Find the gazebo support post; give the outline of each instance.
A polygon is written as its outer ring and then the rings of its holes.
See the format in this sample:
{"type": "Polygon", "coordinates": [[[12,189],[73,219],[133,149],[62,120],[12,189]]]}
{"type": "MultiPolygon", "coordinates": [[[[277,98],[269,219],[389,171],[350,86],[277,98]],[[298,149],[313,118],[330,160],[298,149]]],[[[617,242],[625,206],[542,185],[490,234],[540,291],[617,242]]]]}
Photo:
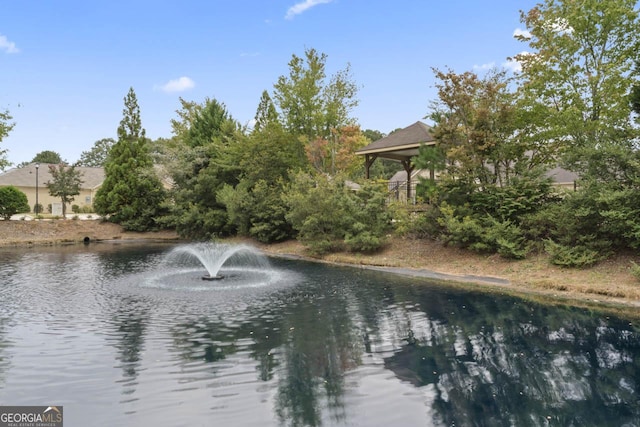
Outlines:
{"type": "Polygon", "coordinates": [[[365,157],[365,178],[368,179],[370,178],[370,168],[375,160],[377,159],[378,155],[376,154],[366,154],[365,157]]]}
{"type": "Polygon", "coordinates": [[[408,204],[411,199],[411,174],[414,169],[414,165],[411,163],[410,159],[406,159],[401,161],[403,167],[407,174],[407,202],[408,204]]]}

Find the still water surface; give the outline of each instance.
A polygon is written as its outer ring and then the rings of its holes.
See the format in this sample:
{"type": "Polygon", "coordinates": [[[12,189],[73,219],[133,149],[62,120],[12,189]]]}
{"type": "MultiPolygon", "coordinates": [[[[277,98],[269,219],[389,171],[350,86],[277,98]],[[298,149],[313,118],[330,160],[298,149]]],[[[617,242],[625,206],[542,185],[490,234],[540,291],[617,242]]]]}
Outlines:
{"type": "Polygon", "coordinates": [[[270,259],[266,282],[254,271],[245,281],[242,268],[231,271],[229,282],[202,282],[198,266],[174,265],[166,259],[172,245],[102,244],[77,247],[0,250],[0,405],[64,405],[65,426],[512,426],[640,426],[640,332],[633,321],[581,309],[543,306],[510,297],[447,289],[421,280],[377,272],[280,259],[270,259]]]}

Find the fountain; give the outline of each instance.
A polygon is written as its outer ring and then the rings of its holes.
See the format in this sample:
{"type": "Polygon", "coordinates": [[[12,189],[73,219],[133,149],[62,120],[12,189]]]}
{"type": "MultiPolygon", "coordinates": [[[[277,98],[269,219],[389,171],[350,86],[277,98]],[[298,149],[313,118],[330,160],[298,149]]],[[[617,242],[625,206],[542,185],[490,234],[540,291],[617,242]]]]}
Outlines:
{"type": "Polygon", "coordinates": [[[186,262],[197,260],[206,270],[208,274],[201,276],[202,280],[212,281],[224,279],[226,276],[220,273],[222,267],[229,264],[255,267],[268,268],[268,263],[265,257],[256,249],[248,245],[243,244],[239,245],[215,243],[197,243],[175,247],[169,254],[167,258],[182,262],[186,262]]]}

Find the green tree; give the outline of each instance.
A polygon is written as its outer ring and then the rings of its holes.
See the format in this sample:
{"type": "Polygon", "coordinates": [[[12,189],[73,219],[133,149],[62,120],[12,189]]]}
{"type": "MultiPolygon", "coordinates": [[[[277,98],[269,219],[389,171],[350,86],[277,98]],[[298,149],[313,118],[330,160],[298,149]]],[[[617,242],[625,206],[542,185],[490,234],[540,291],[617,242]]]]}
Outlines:
{"type": "Polygon", "coordinates": [[[13,186],[0,187],[0,216],[5,220],[9,220],[13,214],[24,212],[29,212],[30,210],[27,197],[22,191],[13,186]]]}
{"type": "Polygon", "coordinates": [[[522,63],[519,90],[521,108],[529,125],[519,130],[537,146],[546,147],[561,153],[566,165],[580,174],[579,190],[559,203],[551,205],[532,218],[536,233],[547,239],[546,248],[555,264],[570,266],[588,265],[607,256],[617,249],[628,247],[635,248],[640,245],[640,224],[637,205],[639,195],[637,147],[638,129],[632,115],[639,69],[635,67],[640,49],[640,21],[636,0],[613,0],[557,1],[547,0],[520,16],[532,36],[519,38],[530,45],[532,52],[515,57],[522,63]]]}
{"type": "MultiPolygon", "coordinates": [[[[7,110],[0,110],[0,144],[4,138],[8,136],[9,132],[12,130],[16,123],[11,122],[12,117],[7,110]]],[[[3,171],[6,167],[10,166],[10,162],[7,159],[7,149],[0,149],[0,171],[3,171]]]]}
{"type": "Polygon", "coordinates": [[[276,125],[280,125],[277,111],[273,102],[268,92],[264,90],[261,96],[255,117],[255,121],[254,130],[259,132],[264,130],[270,126],[276,125]]]}
{"type": "Polygon", "coordinates": [[[309,142],[317,138],[328,139],[331,135],[331,130],[339,128],[352,122],[349,116],[351,110],[357,106],[358,102],[356,98],[358,88],[351,78],[349,66],[335,74],[327,82],[325,67],[327,55],[318,53],[315,49],[306,49],[304,59],[294,54],[289,64],[289,76],[280,76],[274,87],[274,96],[275,104],[279,107],[284,126],[291,134],[302,136],[309,142]]]}
{"type": "MultiPolygon", "coordinates": [[[[432,103],[432,112],[429,117],[435,122],[433,130],[437,150],[441,150],[446,159],[446,173],[451,178],[471,186],[478,186],[480,190],[493,185],[509,185],[510,180],[523,168],[518,165],[526,164],[527,169],[539,160],[534,150],[522,142],[516,129],[517,121],[515,98],[509,87],[505,72],[491,71],[483,79],[470,71],[460,74],[449,71],[447,73],[434,69],[437,80],[438,100],[432,103]],[[528,149],[530,155],[524,156],[528,149]]],[[[430,150],[423,150],[421,154],[424,162],[437,165],[439,155],[434,157],[430,150]]]]}
{"type": "Polygon", "coordinates": [[[74,201],[75,200],[74,196],[80,194],[80,187],[83,182],[82,179],[82,173],[76,170],[74,165],[69,167],[62,163],[58,165],[49,165],[49,172],[54,180],[46,183],[50,195],[61,199],[62,203],[62,209],[63,217],[66,218],[66,205],[74,201]]]}
{"type": "Polygon", "coordinates": [[[634,62],[640,49],[640,25],[636,0],[598,0],[568,1],[546,0],[526,13],[521,12],[521,20],[526,26],[531,36],[518,36],[520,40],[528,44],[532,51],[515,56],[522,65],[519,89],[523,110],[526,114],[529,125],[524,131],[538,146],[548,146],[553,150],[562,150],[577,167],[584,163],[584,150],[601,147],[605,144],[629,144],[636,134],[630,119],[630,107],[626,100],[634,81],[634,62]]]}
{"type": "Polygon", "coordinates": [[[121,224],[126,230],[141,231],[153,230],[159,227],[158,219],[162,214],[165,191],[154,169],[153,163],[149,154],[144,130],[141,123],[140,110],[134,90],[131,87],[124,100],[123,116],[117,131],[118,139],[109,152],[105,166],[105,180],[96,195],[94,205],[96,212],[109,218],[112,222],[121,224]]]}
{"type": "MultiPolygon", "coordinates": [[[[640,81],[636,81],[633,86],[631,90],[630,97],[629,95],[630,106],[632,110],[636,115],[636,121],[640,124],[640,81]]],[[[636,63],[636,74],[640,73],[640,59],[636,63]]]]}
{"type": "Polygon", "coordinates": [[[64,162],[60,154],[54,151],[49,150],[45,150],[40,152],[32,159],[30,163],[48,163],[53,165],[57,165],[64,162]]]}
{"type": "Polygon", "coordinates": [[[171,119],[172,133],[176,136],[182,136],[186,135],[197,115],[202,109],[204,106],[193,101],[187,101],[180,97],[179,101],[181,105],[181,109],[175,111],[178,116],[178,119],[171,119]]]}
{"type": "Polygon", "coordinates": [[[95,142],[93,146],[90,150],[82,152],[79,160],[77,163],[78,166],[91,167],[104,167],[110,150],[115,143],[114,138],[104,138],[95,142]]]}
{"type": "Polygon", "coordinates": [[[180,119],[174,121],[175,144],[174,158],[169,160],[168,165],[174,184],[172,195],[174,202],[171,220],[179,234],[185,237],[204,240],[220,235],[228,234],[234,230],[229,224],[226,208],[218,198],[218,193],[225,184],[236,186],[239,180],[238,161],[235,155],[236,147],[247,138],[240,130],[238,124],[230,115],[223,104],[214,99],[207,98],[203,104],[198,104],[183,102],[183,110],[178,112],[180,119]]]}
{"type": "Polygon", "coordinates": [[[59,153],[50,150],[46,150],[36,154],[36,156],[28,163],[34,163],[55,164],[59,164],[64,163],[59,153]]]}
{"type": "Polygon", "coordinates": [[[195,112],[185,135],[185,142],[192,147],[207,146],[216,139],[226,136],[235,132],[237,127],[237,123],[232,118],[228,112],[226,106],[215,99],[206,98],[202,105],[194,109],[195,112]]]}

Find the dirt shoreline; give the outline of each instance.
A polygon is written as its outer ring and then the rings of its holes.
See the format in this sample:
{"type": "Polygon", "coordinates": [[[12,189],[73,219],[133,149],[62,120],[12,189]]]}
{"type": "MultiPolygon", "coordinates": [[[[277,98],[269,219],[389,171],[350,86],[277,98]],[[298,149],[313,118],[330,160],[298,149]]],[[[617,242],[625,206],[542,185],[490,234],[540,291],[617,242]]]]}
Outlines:
{"type": "MultiPolygon", "coordinates": [[[[545,256],[539,255],[520,261],[505,260],[495,255],[487,256],[445,246],[435,241],[390,237],[388,244],[379,252],[367,255],[344,252],[313,258],[299,242],[293,241],[267,245],[250,240],[237,238],[229,241],[248,243],[268,254],[276,256],[293,256],[328,263],[352,265],[426,278],[442,283],[446,286],[461,286],[514,295],[554,303],[593,307],[607,307],[627,311],[640,307],[640,282],[630,272],[631,260],[640,264],[640,257],[636,254],[623,255],[588,269],[563,269],[550,265],[545,256]]],[[[50,245],[82,243],[87,239],[92,242],[112,240],[179,240],[179,236],[173,231],[150,232],[144,233],[126,232],[118,225],[97,220],[67,220],[46,221],[0,221],[0,247],[50,245]]]]}

